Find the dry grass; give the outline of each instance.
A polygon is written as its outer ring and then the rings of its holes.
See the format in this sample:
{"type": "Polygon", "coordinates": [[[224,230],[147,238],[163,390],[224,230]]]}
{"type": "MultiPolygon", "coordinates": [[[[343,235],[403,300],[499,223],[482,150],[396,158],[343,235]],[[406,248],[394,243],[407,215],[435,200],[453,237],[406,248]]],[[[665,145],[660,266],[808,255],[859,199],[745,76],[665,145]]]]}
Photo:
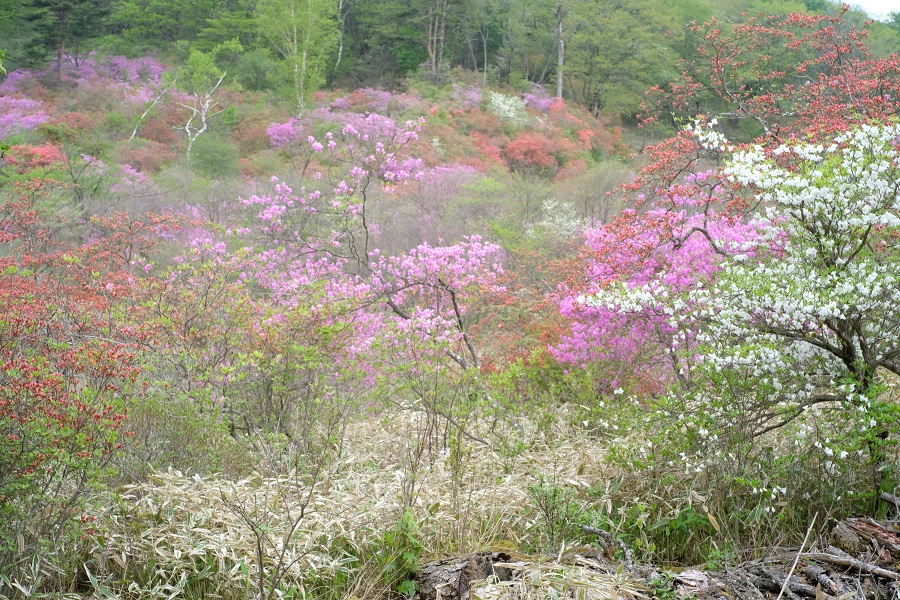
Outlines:
{"type": "MultiPolygon", "coordinates": [[[[424,544],[423,559],[498,547],[511,548],[537,544],[538,519],[529,506],[528,489],[540,476],[584,489],[603,473],[596,442],[567,434],[565,443],[550,444],[527,423],[521,429],[523,452],[513,459],[468,439],[449,449],[442,444],[424,444],[419,436],[426,415],[417,410],[402,410],[374,419],[361,419],[348,426],[341,455],[322,471],[307,511],[293,535],[286,535],[308,488],[287,473],[275,476],[259,474],[239,481],[208,479],[176,472],[156,473],[148,483],[126,487],[116,508],[99,518],[108,528],[93,553],[98,575],[112,581],[144,580],[132,585],[135,592],[157,585],[161,596],[200,585],[206,597],[229,597],[239,590],[245,594],[258,583],[258,551],[261,546],[265,572],[269,576],[278,563],[288,566],[281,587],[312,595],[321,585],[341,579],[356,597],[376,595],[382,590],[367,579],[378,577],[366,563],[400,515],[406,502],[411,506],[424,544]],[[257,544],[262,530],[269,542],[257,544]]],[[[576,576],[559,566],[538,565],[546,582],[571,580],[584,587],[613,585],[583,570],[576,576]]],[[[592,592],[584,598],[606,598],[592,592]]]]}
{"type": "Polygon", "coordinates": [[[646,593],[649,589],[621,570],[615,573],[607,573],[604,566],[588,559],[578,558],[573,565],[550,562],[523,561],[495,563],[495,567],[503,567],[513,572],[513,578],[509,581],[500,582],[480,581],[472,584],[472,597],[476,600],[499,600],[509,598],[520,600],[533,600],[553,598],[572,598],[576,600],[639,600],[651,598],[646,593]]]}

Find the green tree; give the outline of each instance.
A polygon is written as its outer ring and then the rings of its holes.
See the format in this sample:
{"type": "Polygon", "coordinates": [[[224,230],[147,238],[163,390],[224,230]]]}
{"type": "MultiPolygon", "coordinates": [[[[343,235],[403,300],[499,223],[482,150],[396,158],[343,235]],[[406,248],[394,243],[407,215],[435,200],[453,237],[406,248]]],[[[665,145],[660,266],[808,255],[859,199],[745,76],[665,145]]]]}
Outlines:
{"type": "Polygon", "coordinates": [[[356,64],[352,74],[356,82],[372,80],[374,74],[380,80],[373,82],[386,87],[393,87],[396,78],[404,76],[428,60],[425,39],[425,28],[420,20],[425,13],[423,0],[411,2],[401,2],[397,0],[368,0],[364,2],[358,0],[350,3],[348,17],[348,31],[351,35],[352,47],[356,57],[356,64]]]}
{"type": "Polygon", "coordinates": [[[209,51],[213,49],[216,45],[236,38],[244,48],[251,49],[255,48],[258,41],[258,28],[255,21],[256,0],[233,0],[228,6],[224,6],[213,16],[207,18],[205,24],[198,33],[195,45],[200,50],[209,51]]]}
{"type": "Polygon", "coordinates": [[[324,83],[331,57],[337,45],[338,25],[335,3],[330,0],[257,0],[257,21],[261,34],[290,67],[298,115],[304,111],[308,94],[324,83]]]}
{"type": "Polygon", "coordinates": [[[502,42],[497,54],[496,60],[501,84],[510,84],[515,78],[541,83],[545,81],[550,73],[556,58],[555,54],[557,31],[556,2],[552,0],[498,0],[498,8],[502,18],[501,34],[502,42]]]}
{"type": "Polygon", "coordinates": [[[463,0],[457,13],[459,19],[456,31],[460,34],[451,37],[448,41],[450,47],[456,50],[455,58],[456,62],[477,72],[481,68],[483,77],[483,85],[487,85],[487,76],[490,58],[498,47],[497,6],[496,0],[463,0]]]}
{"type": "MultiPolygon", "coordinates": [[[[169,44],[182,40],[192,41],[207,24],[208,20],[217,16],[218,12],[224,10],[227,3],[214,0],[121,0],[112,12],[112,18],[116,31],[137,50],[141,51],[157,47],[162,44],[169,44]]],[[[237,34],[232,34],[228,39],[234,38],[237,34]]]]}
{"type": "Polygon", "coordinates": [[[208,131],[211,119],[223,111],[218,93],[227,75],[229,65],[244,49],[236,39],[218,45],[210,52],[203,52],[196,49],[192,49],[184,68],[178,77],[178,84],[188,95],[186,99],[177,104],[187,111],[187,119],[183,128],[188,141],[186,160],[190,166],[192,149],[198,138],[208,131]]]}
{"type": "Polygon", "coordinates": [[[31,51],[42,57],[49,53],[52,49],[56,55],[57,77],[61,79],[62,65],[68,44],[76,48],[79,41],[97,34],[99,26],[108,13],[106,0],[27,0],[27,20],[35,24],[37,39],[31,51]]]}
{"type": "Polygon", "coordinates": [[[29,51],[34,45],[32,39],[34,35],[35,24],[26,19],[27,15],[22,9],[21,0],[0,0],[0,35],[6,54],[6,67],[11,70],[18,68],[25,60],[29,51]]]}
{"type": "Polygon", "coordinates": [[[594,113],[629,118],[637,112],[645,90],[654,84],[664,82],[669,74],[662,65],[673,64],[672,41],[664,38],[667,30],[678,22],[675,16],[667,11],[666,6],[657,0],[579,0],[572,3],[567,22],[566,45],[567,91],[578,101],[588,105],[594,113]]]}
{"type": "Polygon", "coordinates": [[[426,35],[426,48],[429,60],[429,66],[432,78],[436,83],[440,78],[440,74],[443,66],[448,15],[452,5],[451,0],[432,0],[426,7],[425,23],[426,35]]]}

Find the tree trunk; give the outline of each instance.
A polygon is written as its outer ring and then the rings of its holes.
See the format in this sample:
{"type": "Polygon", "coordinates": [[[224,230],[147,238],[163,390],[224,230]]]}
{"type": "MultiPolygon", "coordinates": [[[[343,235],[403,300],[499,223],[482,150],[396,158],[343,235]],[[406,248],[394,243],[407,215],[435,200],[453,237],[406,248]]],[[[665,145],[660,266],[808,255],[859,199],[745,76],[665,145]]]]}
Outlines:
{"type": "Polygon", "coordinates": [[[345,0],[339,0],[338,11],[339,24],[338,49],[335,67],[335,72],[339,68],[342,58],[344,41],[343,43],[346,16],[344,6],[345,0]]]}
{"type": "Polygon", "coordinates": [[[562,23],[563,11],[562,0],[557,0],[557,41],[558,51],[557,74],[557,88],[556,97],[562,100],[563,80],[564,58],[563,21],[562,23]]]}
{"type": "Polygon", "coordinates": [[[67,24],[69,16],[69,11],[64,11],[59,13],[60,33],[60,38],[57,53],[57,72],[58,80],[61,81],[62,64],[65,51],[65,45],[67,24]]]}
{"type": "Polygon", "coordinates": [[[442,66],[445,36],[447,14],[450,6],[450,0],[436,0],[433,6],[429,7],[428,12],[428,17],[426,25],[426,48],[428,53],[431,73],[434,82],[438,82],[440,78],[440,73],[442,66]]]}

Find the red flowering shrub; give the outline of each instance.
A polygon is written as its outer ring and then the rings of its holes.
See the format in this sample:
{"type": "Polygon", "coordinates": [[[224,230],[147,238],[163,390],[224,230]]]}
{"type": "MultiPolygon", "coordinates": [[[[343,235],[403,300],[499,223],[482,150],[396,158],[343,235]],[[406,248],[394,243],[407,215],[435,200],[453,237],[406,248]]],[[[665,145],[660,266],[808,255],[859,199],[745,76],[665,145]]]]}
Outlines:
{"type": "Polygon", "coordinates": [[[179,133],[172,127],[175,125],[182,125],[177,118],[168,118],[164,111],[160,111],[159,113],[151,114],[146,120],[141,128],[139,133],[140,137],[157,142],[161,144],[171,145],[177,143],[180,138],[179,133]]]}
{"type": "Polygon", "coordinates": [[[99,241],[75,246],[62,246],[42,223],[38,205],[54,183],[45,179],[17,184],[0,208],[0,240],[7,252],[0,261],[0,425],[0,572],[7,572],[21,562],[21,549],[34,553],[41,545],[57,543],[78,513],[84,493],[95,483],[121,443],[125,418],[124,399],[139,392],[134,386],[138,372],[137,348],[148,340],[142,329],[118,322],[116,304],[131,294],[133,278],[128,272],[130,256],[143,247],[139,239],[146,228],[140,222],[96,221],[93,228],[106,234],[99,241]]]}
{"type": "Polygon", "coordinates": [[[233,133],[232,138],[237,144],[243,154],[247,154],[254,153],[266,150],[270,147],[270,141],[267,130],[272,120],[267,114],[256,112],[249,115],[240,122],[233,133]]]}
{"type": "Polygon", "coordinates": [[[31,146],[19,145],[11,146],[7,152],[6,157],[7,164],[14,166],[18,173],[26,173],[38,168],[51,168],[63,164],[66,160],[64,156],[57,145],[48,142],[39,146],[31,146]]]}
{"type": "Polygon", "coordinates": [[[119,148],[116,152],[122,163],[131,165],[138,170],[145,173],[159,172],[165,164],[175,159],[176,155],[169,146],[153,140],[136,139],[127,146],[119,148]]]}
{"type": "Polygon", "coordinates": [[[98,120],[97,115],[86,112],[73,111],[62,114],[59,118],[54,120],[54,124],[58,124],[73,130],[88,130],[96,127],[98,120]]]}
{"type": "Polygon", "coordinates": [[[502,165],[506,164],[503,154],[503,145],[507,142],[506,138],[502,136],[498,138],[487,136],[477,132],[473,132],[470,136],[476,147],[492,161],[502,165]]]}
{"type": "Polygon", "coordinates": [[[556,144],[544,135],[540,133],[526,131],[520,134],[506,146],[504,153],[510,169],[516,172],[546,176],[554,176],[559,168],[559,163],[552,153],[556,144]]]}

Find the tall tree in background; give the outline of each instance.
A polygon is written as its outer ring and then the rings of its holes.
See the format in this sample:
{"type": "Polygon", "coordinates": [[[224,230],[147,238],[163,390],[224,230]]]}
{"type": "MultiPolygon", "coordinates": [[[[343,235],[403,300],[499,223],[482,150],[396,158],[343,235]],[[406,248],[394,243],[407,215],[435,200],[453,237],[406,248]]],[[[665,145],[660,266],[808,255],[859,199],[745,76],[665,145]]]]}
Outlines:
{"type": "Polygon", "coordinates": [[[497,11],[496,0],[462,0],[458,13],[459,19],[457,42],[460,46],[455,57],[456,62],[477,72],[481,67],[482,73],[482,86],[486,86],[489,67],[489,58],[491,54],[492,38],[496,38],[496,23],[497,11]]]}
{"type": "Polygon", "coordinates": [[[347,31],[351,37],[355,61],[351,86],[372,85],[393,88],[397,79],[416,69],[419,65],[428,60],[427,46],[423,38],[426,29],[421,25],[427,1],[401,2],[394,0],[367,0],[363,2],[351,0],[347,23],[347,31]]]}
{"type": "Polygon", "coordinates": [[[326,72],[330,61],[326,61],[333,53],[339,37],[339,30],[335,3],[331,0],[259,0],[257,4],[257,20],[262,35],[288,64],[291,70],[298,115],[304,111],[307,95],[325,82],[326,72]]]}
{"type": "Polygon", "coordinates": [[[450,0],[433,0],[427,8],[426,23],[426,44],[432,78],[436,83],[440,78],[440,74],[443,64],[447,19],[451,4],[450,0]]]}
{"type": "Polygon", "coordinates": [[[660,65],[672,64],[672,41],[664,39],[667,30],[679,22],[659,0],[581,0],[573,3],[569,15],[566,39],[567,83],[574,99],[589,106],[594,113],[627,118],[637,112],[645,90],[654,84],[671,79],[676,73],[659,73],[660,65]]]}
{"type": "MultiPolygon", "coordinates": [[[[217,11],[232,3],[213,0],[118,0],[112,14],[114,25],[124,38],[137,48],[151,50],[160,45],[173,43],[182,40],[193,40],[207,24],[207,20],[215,16],[217,11]]],[[[233,34],[229,39],[235,38],[238,34],[233,34]]]]}
{"type": "Polygon", "coordinates": [[[32,39],[34,32],[34,24],[27,20],[23,10],[21,0],[0,0],[0,35],[6,55],[6,67],[10,70],[14,70],[24,63],[29,49],[33,46],[32,39]]]}
{"type": "Polygon", "coordinates": [[[507,84],[518,78],[538,83],[544,82],[551,69],[553,51],[556,41],[556,22],[555,5],[545,0],[498,0],[498,8],[503,16],[502,33],[502,44],[497,56],[500,84],[507,84]]]}
{"type": "Polygon", "coordinates": [[[103,0],[26,0],[27,19],[36,24],[38,42],[34,48],[37,52],[48,53],[51,48],[55,50],[57,61],[57,77],[61,79],[63,59],[68,45],[76,45],[79,40],[92,35],[96,35],[99,25],[108,12],[107,3],[103,0]]]}
{"type": "Polygon", "coordinates": [[[561,100],[563,93],[564,64],[565,58],[565,45],[563,37],[563,5],[562,0],[557,0],[557,9],[556,13],[557,29],[557,69],[557,88],[556,97],[561,100]]]}

